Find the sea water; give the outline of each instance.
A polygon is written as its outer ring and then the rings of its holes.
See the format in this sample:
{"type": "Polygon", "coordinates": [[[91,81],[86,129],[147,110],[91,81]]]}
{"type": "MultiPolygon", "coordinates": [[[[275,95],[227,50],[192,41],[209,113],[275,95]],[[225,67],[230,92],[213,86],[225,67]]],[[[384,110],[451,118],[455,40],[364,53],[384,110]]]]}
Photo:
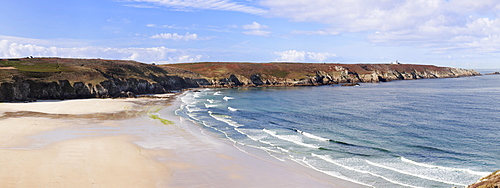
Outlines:
{"type": "Polygon", "coordinates": [[[242,150],[246,147],[260,148],[278,161],[291,160],[304,166],[332,176],[365,185],[376,187],[442,187],[465,186],[500,168],[500,75],[459,78],[411,80],[376,83],[366,83],[353,87],[329,86],[307,87],[265,87],[226,89],[205,89],[198,92],[186,92],[181,98],[183,105],[176,113],[218,134],[221,138],[233,141],[235,146],[242,150]]]}

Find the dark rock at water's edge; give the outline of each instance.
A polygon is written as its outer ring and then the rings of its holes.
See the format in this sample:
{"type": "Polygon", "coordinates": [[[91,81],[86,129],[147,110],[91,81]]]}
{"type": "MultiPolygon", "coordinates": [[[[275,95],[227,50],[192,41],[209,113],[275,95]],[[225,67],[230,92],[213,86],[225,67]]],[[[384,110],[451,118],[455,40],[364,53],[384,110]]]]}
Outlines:
{"type": "Polygon", "coordinates": [[[346,83],[344,84],[340,85],[342,86],[358,86],[361,84],[357,83],[346,83]]]}
{"type": "Polygon", "coordinates": [[[468,186],[468,188],[500,188],[500,170],[495,172],[494,172],[491,174],[482,178],[477,182],[468,186]]]}
{"type": "Polygon", "coordinates": [[[494,72],[492,73],[487,73],[484,75],[500,75],[500,72],[494,72]]]}
{"type": "Polygon", "coordinates": [[[94,85],[90,83],[76,82],[72,84],[67,80],[62,80],[51,82],[39,82],[31,80],[16,80],[12,83],[1,83],[0,88],[0,101],[6,102],[15,101],[28,101],[37,100],[60,99],[71,99],[94,98],[109,98],[132,97],[138,94],[154,94],[167,93],[171,90],[177,90],[196,87],[200,85],[195,81],[190,79],[186,79],[178,77],[163,77],[158,79],[158,82],[154,83],[145,80],[141,80],[133,78],[127,79],[115,79],[104,81],[94,85]]]}
{"type": "Polygon", "coordinates": [[[425,65],[356,64],[323,64],[301,63],[202,63],[155,65],[146,64],[133,61],[92,59],[44,58],[22,58],[18,59],[0,59],[0,102],[28,101],[52,99],[106,98],[127,97],[132,97],[143,94],[155,94],[166,93],[173,90],[204,87],[244,87],[267,86],[310,86],[340,84],[347,85],[360,82],[384,82],[394,80],[400,80],[430,78],[444,78],[481,75],[476,71],[456,68],[440,67],[425,65]]]}
{"type": "Polygon", "coordinates": [[[141,94],[154,94],[167,93],[174,90],[179,90],[198,87],[204,84],[208,84],[207,80],[194,77],[186,77],[178,76],[156,66],[132,61],[103,60],[99,59],[74,59],[52,58],[22,58],[15,61],[11,59],[5,60],[0,60],[0,102],[30,101],[39,100],[62,99],[103,98],[134,97],[141,94]]]}
{"type": "Polygon", "coordinates": [[[240,87],[263,86],[309,86],[339,84],[345,83],[347,85],[354,83],[371,82],[385,82],[395,80],[406,80],[430,78],[445,78],[471,76],[481,75],[478,71],[456,68],[440,67],[429,65],[393,64],[355,64],[301,63],[221,63],[208,62],[204,63],[190,63],[162,65],[162,67],[172,67],[189,71],[202,76],[211,82],[206,87],[240,87]]]}

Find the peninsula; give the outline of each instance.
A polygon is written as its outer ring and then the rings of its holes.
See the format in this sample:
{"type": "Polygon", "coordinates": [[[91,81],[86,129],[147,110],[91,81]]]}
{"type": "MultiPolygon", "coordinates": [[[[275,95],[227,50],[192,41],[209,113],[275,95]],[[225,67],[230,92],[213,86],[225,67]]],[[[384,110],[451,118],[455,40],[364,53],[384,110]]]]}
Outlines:
{"type": "Polygon", "coordinates": [[[211,62],[156,65],[124,60],[49,58],[21,58],[17,59],[0,59],[0,101],[6,102],[39,100],[44,99],[68,99],[101,98],[131,97],[141,94],[154,94],[163,93],[190,88],[207,87],[236,87],[267,86],[309,86],[364,82],[384,82],[394,80],[459,77],[480,75],[477,71],[457,68],[441,67],[429,65],[395,64],[356,64],[304,63],[263,63],[211,62]]]}

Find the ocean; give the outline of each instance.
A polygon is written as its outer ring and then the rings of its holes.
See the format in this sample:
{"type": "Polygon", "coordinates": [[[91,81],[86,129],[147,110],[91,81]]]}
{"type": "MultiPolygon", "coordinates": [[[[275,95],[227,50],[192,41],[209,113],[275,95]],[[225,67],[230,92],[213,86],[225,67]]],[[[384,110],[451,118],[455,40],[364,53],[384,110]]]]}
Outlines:
{"type": "Polygon", "coordinates": [[[350,87],[332,86],[298,87],[263,87],[224,89],[202,89],[198,92],[189,91],[180,96],[183,104],[176,114],[189,119],[223,139],[227,139],[235,143],[234,146],[245,152],[248,147],[260,149],[278,161],[291,160],[306,167],[331,176],[364,185],[376,187],[463,187],[500,168],[500,75],[437,79],[408,80],[379,83],[363,83],[359,86],[350,87]]]}

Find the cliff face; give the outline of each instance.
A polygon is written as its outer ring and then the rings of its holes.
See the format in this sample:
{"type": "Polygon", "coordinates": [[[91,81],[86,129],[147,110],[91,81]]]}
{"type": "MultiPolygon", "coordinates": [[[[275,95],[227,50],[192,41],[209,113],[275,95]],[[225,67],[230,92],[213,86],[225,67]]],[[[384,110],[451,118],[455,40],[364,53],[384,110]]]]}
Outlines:
{"type": "Polygon", "coordinates": [[[177,66],[205,76],[211,83],[206,87],[228,87],[251,86],[297,86],[324,85],[348,83],[369,82],[385,82],[395,80],[405,80],[431,78],[445,78],[471,76],[480,75],[478,71],[455,68],[430,66],[428,65],[400,65],[378,64],[355,65],[339,64],[305,64],[291,63],[287,64],[283,63],[261,64],[228,64],[223,68],[224,64],[214,64],[203,67],[203,69],[197,69],[198,65],[192,65],[186,66],[182,64],[173,66],[177,66]],[[206,69],[211,70],[226,70],[226,73],[214,74],[206,69]],[[252,71],[242,71],[251,66],[252,71]]]}
{"type": "Polygon", "coordinates": [[[202,87],[279,86],[308,86],[364,82],[384,82],[394,80],[400,80],[430,78],[443,78],[481,75],[473,70],[423,65],[356,64],[321,64],[299,63],[202,63],[174,64],[158,66],[131,61],[88,59],[38,58],[25,58],[23,59],[0,59],[0,101],[27,101],[41,99],[65,99],[88,98],[129,97],[139,94],[153,94],[189,88],[202,87]]]}
{"type": "Polygon", "coordinates": [[[138,94],[153,94],[166,93],[175,90],[198,87],[200,83],[196,80],[187,78],[183,78],[175,76],[170,76],[168,77],[161,77],[157,78],[157,82],[152,83],[146,80],[132,78],[128,79],[112,79],[101,82],[98,84],[80,82],[76,82],[72,84],[67,80],[62,80],[51,82],[42,82],[30,80],[17,80],[12,83],[0,83],[0,101],[28,101],[40,99],[67,99],[90,98],[99,98],[132,97],[138,94]]]}
{"type": "Polygon", "coordinates": [[[42,99],[66,99],[89,98],[130,97],[139,94],[151,94],[164,93],[175,90],[197,87],[201,84],[208,84],[207,80],[196,78],[187,78],[171,74],[167,71],[156,66],[129,61],[94,60],[76,59],[46,58],[35,59],[0,60],[0,67],[8,67],[8,69],[0,69],[0,101],[28,101],[42,99]]]}
{"type": "Polygon", "coordinates": [[[495,172],[487,176],[482,178],[477,182],[468,186],[468,188],[500,188],[500,170],[495,172]]]}

